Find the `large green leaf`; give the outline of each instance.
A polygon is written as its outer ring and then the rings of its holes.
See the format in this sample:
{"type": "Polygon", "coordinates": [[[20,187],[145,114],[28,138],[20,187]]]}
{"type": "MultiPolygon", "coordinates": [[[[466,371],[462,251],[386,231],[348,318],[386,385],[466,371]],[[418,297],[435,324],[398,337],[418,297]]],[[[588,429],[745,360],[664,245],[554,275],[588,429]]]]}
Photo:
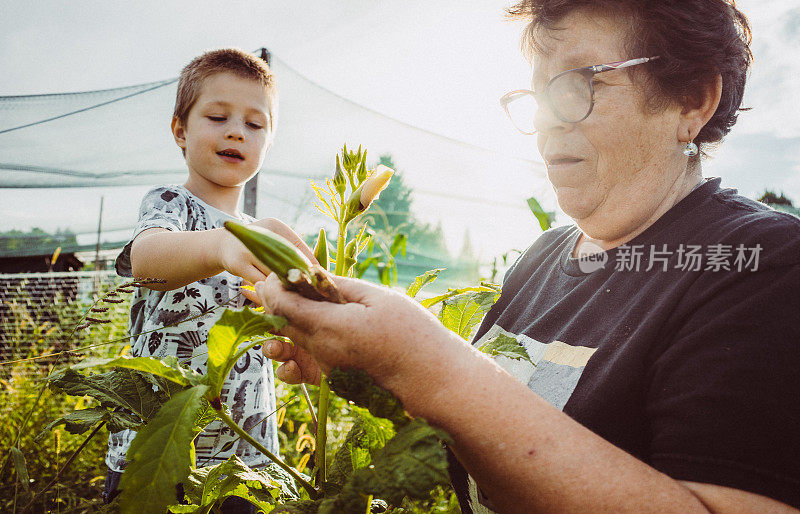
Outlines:
{"type": "Polygon", "coordinates": [[[206,376],[206,382],[209,386],[209,397],[214,398],[219,396],[222,387],[228,374],[238,358],[238,350],[240,345],[250,339],[282,328],[286,323],[286,319],[282,317],[257,313],[246,307],[240,310],[226,309],[220,319],[209,331],[208,342],[208,362],[206,376]]]}
{"type": "Polygon", "coordinates": [[[478,291],[459,294],[444,300],[439,318],[443,325],[465,339],[469,338],[474,328],[483,318],[500,296],[500,292],[490,291],[478,291]]]}
{"type": "Polygon", "coordinates": [[[347,479],[354,470],[363,468],[369,465],[372,459],[371,452],[385,446],[386,442],[395,434],[394,427],[390,421],[372,416],[367,410],[357,407],[352,408],[357,414],[357,418],[342,444],[335,454],[328,470],[328,479],[323,487],[327,495],[340,493],[347,479]]]}
{"type": "Polygon", "coordinates": [[[172,513],[187,512],[207,513],[216,505],[220,505],[228,496],[236,496],[246,499],[266,512],[270,512],[277,502],[294,500],[300,497],[291,477],[277,466],[271,466],[259,471],[252,470],[234,455],[225,462],[217,465],[193,470],[184,485],[184,490],[190,505],[174,505],[169,508],[172,513]]]}
{"type": "Polygon", "coordinates": [[[141,420],[134,415],[121,411],[111,411],[106,408],[101,406],[73,411],[50,423],[35,437],[38,441],[46,432],[59,425],[64,424],[67,431],[73,434],[81,434],[87,431],[101,421],[107,421],[107,426],[110,432],[116,432],[125,429],[137,429],[141,424],[141,420]]]}
{"type": "Polygon", "coordinates": [[[524,359],[535,365],[524,347],[518,343],[515,338],[500,333],[498,336],[482,344],[478,349],[482,352],[486,353],[491,356],[496,356],[501,355],[511,359],[518,360],[524,359]]]}
{"type": "Polygon", "coordinates": [[[144,372],[153,374],[161,377],[183,386],[197,384],[202,380],[202,376],[193,370],[186,368],[180,366],[178,360],[175,356],[168,356],[161,360],[150,357],[124,357],[98,360],[88,360],[72,367],[72,369],[82,369],[92,367],[113,367],[133,369],[144,372]]]}
{"type": "Polygon", "coordinates": [[[374,416],[387,419],[399,426],[406,424],[410,418],[406,415],[401,402],[388,391],[378,386],[370,376],[365,371],[354,369],[346,370],[335,368],[329,373],[328,380],[331,390],[341,397],[353,402],[360,407],[366,408],[374,416]]]}
{"type": "Polygon", "coordinates": [[[319,513],[362,512],[366,511],[366,500],[370,495],[384,500],[394,505],[399,505],[406,496],[417,499],[423,499],[428,497],[432,489],[439,485],[445,485],[449,483],[448,467],[446,453],[441,441],[450,442],[450,438],[443,431],[431,427],[424,419],[418,418],[399,429],[394,437],[388,441],[383,448],[375,452],[370,466],[353,471],[344,487],[337,496],[325,499],[319,509],[319,513]]]}
{"type": "Polygon", "coordinates": [[[192,465],[192,442],[195,436],[194,423],[201,404],[201,399],[208,387],[204,385],[198,385],[176,394],[161,408],[156,416],[141,428],[132,442],[127,454],[128,463],[120,483],[121,495],[121,510],[122,514],[164,513],[169,505],[176,502],[176,485],[185,481],[192,465]]]}
{"type": "Polygon", "coordinates": [[[134,413],[140,418],[146,421],[150,419],[169,398],[168,393],[163,390],[154,390],[155,383],[152,376],[135,370],[122,368],[104,373],[85,376],[69,368],[53,375],[49,378],[50,384],[57,387],[67,394],[74,396],[83,396],[88,395],[99,401],[103,407],[112,408],[121,408],[134,413]]]}
{"type": "Polygon", "coordinates": [[[435,281],[440,273],[446,269],[444,268],[439,268],[426,271],[423,275],[417,276],[407,289],[408,296],[414,298],[423,287],[435,281]]]}

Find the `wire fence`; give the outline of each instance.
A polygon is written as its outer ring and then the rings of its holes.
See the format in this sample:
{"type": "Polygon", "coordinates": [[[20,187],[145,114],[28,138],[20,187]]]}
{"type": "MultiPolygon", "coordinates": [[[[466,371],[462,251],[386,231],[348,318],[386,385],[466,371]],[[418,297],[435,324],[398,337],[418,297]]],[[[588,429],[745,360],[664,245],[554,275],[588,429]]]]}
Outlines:
{"type": "Polygon", "coordinates": [[[0,274],[0,391],[5,391],[16,376],[25,375],[32,378],[40,378],[46,375],[53,366],[73,362],[83,353],[79,350],[90,345],[101,345],[97,351],[111,353],[118,352],[126,345],[125,341],[104,345],[108,341],[122,338],[126,335],[129,298],[119,304],[103,304],[109,309],[101,315],[110,322],[78,331],[74,330],[98,296],[124,282],[112,271],[88,271],[84,272],[0,274]]]}

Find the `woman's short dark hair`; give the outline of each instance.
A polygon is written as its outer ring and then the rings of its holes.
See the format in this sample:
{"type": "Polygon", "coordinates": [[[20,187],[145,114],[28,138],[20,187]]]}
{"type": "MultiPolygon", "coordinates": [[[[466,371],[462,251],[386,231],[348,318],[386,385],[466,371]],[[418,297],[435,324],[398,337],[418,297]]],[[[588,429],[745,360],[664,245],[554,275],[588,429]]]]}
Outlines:
{"type": "Polygon", "coordinates": [[[627,15],[632,31],[626,31],[626,46],[631,58],[646,57],[658,55],[659,59],[640,67],[631,68],[631,73],[637,73],[636,68],[646,70],[645,82],[648,106],[657,109],[672,101],[684,105],[715,80],[718,73],[722,78],[722,95],[717,110],[695,139],[696,144],[719,142],[736,122],[743,96],[747,72],[752,59],[750,48],[751,35],[748,20],[735,6],[734,0],[522,0],[507,11],[513,19],[524,19],[529,22],[523,36],[523,51],[529,57],[537,47],[535,33],[538,28],[552,29],[568,14],[576,10],[590,9],[602,13],[627,15]]]}

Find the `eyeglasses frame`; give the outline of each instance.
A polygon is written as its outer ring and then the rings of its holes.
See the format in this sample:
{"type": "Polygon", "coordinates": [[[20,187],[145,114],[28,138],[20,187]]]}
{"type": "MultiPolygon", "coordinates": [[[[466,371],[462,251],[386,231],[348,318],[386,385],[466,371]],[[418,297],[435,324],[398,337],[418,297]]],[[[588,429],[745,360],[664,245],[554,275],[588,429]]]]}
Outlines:
{"type": "MultiPolygon", "coordinates": [[[[593,82],[591,79],[596,74],[617,69],[620,69],[645,63],[658,59],[660,56],[646,57],[589,66],[575,68],[559,73],[550,79],[544,89],[543,95],[555,114],[562,122],[571,124],[578,123],[584,120],[592,113],[595,101],[593,82]],[[554,107],[549,97],[549,90],[550,86],[555,80],[564,75],[575,72],[578,72],[585,77],[589,85],[591,98],[590,106],[586,115],[580,119],[575,121],[565,120],[554,107]]],[[[500,102],[501,106],[516,129],[523,134],[528,135],[533,135],[537,133],[536,128],[532,132],[528,132],[520,128],[515,122],[508,109],[508,104],[512,101],[511,97],[521,93],[533,96],[537,104],[541,104],[537,98],[540,95],[532,90],[523,89],[511,91],[505,94],[500,98],[500,102]]]]}

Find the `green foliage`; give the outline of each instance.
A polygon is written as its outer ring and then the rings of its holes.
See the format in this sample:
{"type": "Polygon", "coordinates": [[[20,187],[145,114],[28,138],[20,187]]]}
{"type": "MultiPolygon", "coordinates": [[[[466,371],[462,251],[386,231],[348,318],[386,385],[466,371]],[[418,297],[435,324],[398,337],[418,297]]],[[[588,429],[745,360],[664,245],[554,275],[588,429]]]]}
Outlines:
{"type": "Polygon", "coordinates": [[[85,376],[70,368],[54,374],[49,379],[51,385],[72,396],[90,396],[98,401],[102,407],[112,409],[121,408],[131,412],[146,422],[150,420],[164,403],[170,399],[168,393],[162,390],[154,391],[152,386],[157,385],[151,375],[129,369],[120,369],[100,374],[85,376]]]}
{"type": "Polygon", "coordinates": [[[206,513],[230,496],[237,496],[247,500],[265,512],[270,512],[276,503],[297,500],[300,496],[290,476],[284,473],[276,466],[269,466],[266,471],[252,470],[233,454],[226,462],[214,466],[193,469],[184,484],[185,499],[189,503],[184,505],[171,505],[170,512],[176,513],[206,513]]]}
{"type": "Polygon", "coordinates": [[[759,202],[774,206],[777,205],[781,205],[789,207],[793,207],[793,203],[790,199],[786,197],[784,193],[777,194],[770,190],[766,190],[757,200],[759,202]]]}
{"type": "Polygon", "coordinates": [[[168,356],[160,360],[148,357],[131,357],[123,356],[115,358],[98,360],[90,359],[72,367],[73,370],[84,369],[90,367],[111,367],[131,369],[136,370],[158,376],[182,386],[186,386],[199,383],[202,378],[200,374],[191,369],[180,366],[177,358],[173,356],[168,356]]]}
{"type": "Polygon", "coordinates": [[[357,419],[331,462],[328,479],[324,486],[327,495],[339,494],[344,486],[349,475],[355,470],[363,468],[369,465],[372,459],[371,452],[385,446],[387,441],[395,435],[394,426],[390,421],[372,416],[369,412],[363,409],[357,409],[357,419]]]}
{"type": "Polygon", "coordinates": [[[420,301],[420,304],[424,307],[429,308],[435,306],[435,305],[453,297],[459,295],[466,293],[491,292],[498,293],[500,292],[500,287],[499,285],[487,282],[482,282],[480,286],[457,288],[450,288],[443,294],[420,301]]]}
{"type": "MultiPolygon", "coordinates": [[[[50,389],[43,390],[40,398],[41,382],[33,377],[36,365],[29,362],[15,365],[0,395],[0,440],[18,449],[25,458],[28,476],[24,481],[36,497],[30,512],[93,512],[101,502],[99,497],[105,470],[103,458],[107,449],[107,439],[102,437],[94,437],[60,477],[49,491],[41,495],[42,487],[52,479],[71,454],[84,440],[86,436],[70,434],[58,426],[40,439],[35,438],[42,428],[55,418],[62,416],[62,411],[87,404],[83,398],[70,400],[50,389]]],[[[12,512],[16,500],[17,513],[30,499],[18,477],[10,450],[5,452],[0,463],[0,512],[12,512]]]]}
{"type": "Polygon", "coordinates": [[[156,416],[139,431],[133,441],[127,455],[128,463],[120,483],[121,495],[121,512],[138,514],[144,508],[146,512],[163,513],[168,505],[175,502],[175,484],[185,481],[194,463],[192,441],[195,437],[194,424],[202,396],[207,391],[207,386],[199,385],[180,392],[164,404],[156,416]]]}
{"type": "Polygon", "coordinates": [[[431,490],[437,486],[449,483],[446,454],[441,441],[449,441],[449,437],[442,431],[429,426],[423,419],[419,418],[404,425],[386,445],[375,452],[370,465],[353,471],[339,494],[323,501],[319,508],[319,513],[363,512],[366,507],[366,498],[371,496],[385,500],[391,504],[399,505],[406,496],[418,499],[427,498],[431,490]]]}
{"type": "Polygon", "coordinates": [[[107,422],[108,427],[111,432],[116,432],[125,429],[138,429],[142,422],[139,418],[124,411],[111,411],[101,405],[87,409],[75,410],[48,424],[37,437],[37,440],[42,438],[48,432],[58,425],[64,424],[67,431],[72,434],[82,434],[89,430],[97,424],[103,421],[107,422]]]}
{"type": "Polygon", "coordinates": [[[400,401],[393,396],[390,392],[378,386],[368,374],[361,370],[343,370],[338,367],[330,371],[328,379],[331,389],[338,395],[366,409],[374,416],[387,419],[396,425],[401,426],[407,423],[410,419],[406,414],[400,401]]]}
{"type": "Polygon", "coordinates": [[[68,230],[63,231],[59,230],[52,234],[45,231],[39,228],[34,227],[28,232],[17,230],[13,230],[4,232],[0,232],[0,255],[50,255],[59,246],[70,251],[74,251],[81,248],[77,243],[76,234],[68,230]]]}
{"type": "Polygon", "coordinates": [[[495,302],[499,299],[500,291],[490,288],[473,288],[479,290],[472,290],[458,293],[442,299],[442,306],[439,314],[439,318],[443,325],[465,339],[469,339],[474,330],[495,302]]]}
{"type": "Polygon", "coordinates": [[[412,283],[408,287],[406,292],[408,296],[415,298],[421,289],[427,285],[435,281],[440,273],[445,270],[443,268],[438,268],[427,271],[422,275],[416,277],[412,283]]]}
{"type": "Polygon", "coordinates": [[[245,350],[237,351],[239,345],[250,339],[279,329],[286,324],[286,320],[280,317],[255,313],[246,307],[241,310],[226,309],[221,318],[210,330],[207,343],[209,352],[206,376],[206,383],[210,386],[209,393],[212,399],[218,397],[225,380],[235,363],[245,350]]]}
{"type": "Polygon", "coordinates": [[[549,211],[545,211],[538,202],[535,197],[531,197],[526,200],[531,211],[538,220],[543,231],[545,231],[551,228],[552,224],[555,220],[555,212],[549,211]]]}
{"type": "Polygon", "coordinates": [[[501,334],[496,337],[486,342],[477,349],[493,357],[499,355],[516,360],[526,360],[532,364],[534,364],[524,347],[517,342],[515,338],[501,334]]]}
{"type": "Polygon", "coordinates": [[[367,271],[370,267],[374,266],[377,270],[380,283],[387,286],[396,285],[398,272],[396,258],[399,254],[406,255],[406,248],[408,237],[404,234],[396,234],[390,246],[379,240],[377,243],[380,249],[380,253],[375,251],[375,237],[371,238],[367,246],[368,254],[364,260],[355,263],[355,276],[360,279],[367,271]]]}
{"type": "Polygon", "coordinates": [[[18,481],[26,492],[30,491],[29,477],[27,469],[27,465],[23,453],[16,447],[11,447],[11,456],[13,460],[15,469],[18,479],[18,481]]]}

